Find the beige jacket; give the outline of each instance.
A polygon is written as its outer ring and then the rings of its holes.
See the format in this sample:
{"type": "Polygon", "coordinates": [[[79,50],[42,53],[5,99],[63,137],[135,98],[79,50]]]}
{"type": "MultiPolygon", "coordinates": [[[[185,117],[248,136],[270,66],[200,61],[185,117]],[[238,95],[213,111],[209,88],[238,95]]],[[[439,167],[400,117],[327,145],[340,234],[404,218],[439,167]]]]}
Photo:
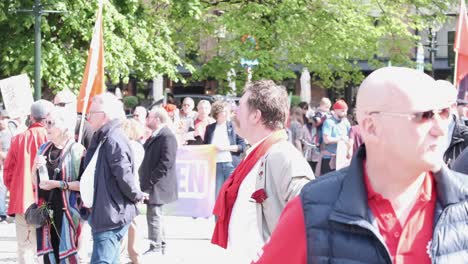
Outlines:
{"type": "Polygon", "coordinates": [[[292,144],[287,141],[283,141],[273,145],[269,151],[260,160],[260,167],[256,182],[256,190],[264,189],[267,195],[267,199],[261,203],[257,203],[257,223],[262,236],[265,242],[269,239],[287,202],[299,194],[304,185],[315,178],[311,167],[303,156],[292,144]]]}

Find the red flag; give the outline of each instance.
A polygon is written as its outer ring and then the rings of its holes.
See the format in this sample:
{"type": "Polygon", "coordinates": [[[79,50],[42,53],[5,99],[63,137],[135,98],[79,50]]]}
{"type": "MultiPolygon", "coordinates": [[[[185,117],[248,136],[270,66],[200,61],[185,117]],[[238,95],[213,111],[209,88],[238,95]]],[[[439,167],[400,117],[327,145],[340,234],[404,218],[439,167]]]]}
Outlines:
{"type": "Polygon", "coordinates": [[[454,50],[456,55],[455,64],[456,62],[455,69],[455,74],[454,78],[455,82],[455,86],[458,87],[460,82],[468,73],[468,19],[466,5],[464,0],[460,0],[460,7],[455,40],[454,46],[454,50]]]}
{"type": "Polygon", "coordinates": [[[104,57],[103,36],[102,13],[102,1],[99,1],[99,7],[93,33],[85,70],[78,98],[77,111],[84,114],[88,111],[90,104],[91,98],[95,95],[104,93],[106,89],[104,82],[104,57]]]}

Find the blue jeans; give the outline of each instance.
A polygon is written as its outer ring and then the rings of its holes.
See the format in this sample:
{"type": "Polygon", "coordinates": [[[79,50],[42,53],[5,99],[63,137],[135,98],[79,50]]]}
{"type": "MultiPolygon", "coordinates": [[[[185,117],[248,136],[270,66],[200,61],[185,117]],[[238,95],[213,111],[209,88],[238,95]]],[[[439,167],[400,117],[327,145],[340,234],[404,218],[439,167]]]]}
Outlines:
{"type": "Polygon", "coordinates": [[[3,180],[3,169],[4,168],[0,167],[0,216],[6,216],[6,198],[7,190],[3,180]]]}
{"type": "Polygon", "coordinates": [[[102,232],[93,233],[93,250],[91,260],[92,264],[104,263],[109,264],[120,263],[120,242],[125,236],[129,228],[129,224],[124,226],[116,229],[102,232]]]}
{"type": "Polygon", "coordinates": [[[216,183],[215,190],[216,190],[215,194],[215,198],[217,198],[220,190],[223,184],[226,180],[232,173],[234,171],[234,167],[232,163],[233,162],[220,162],[216,163],[216,183]]]}

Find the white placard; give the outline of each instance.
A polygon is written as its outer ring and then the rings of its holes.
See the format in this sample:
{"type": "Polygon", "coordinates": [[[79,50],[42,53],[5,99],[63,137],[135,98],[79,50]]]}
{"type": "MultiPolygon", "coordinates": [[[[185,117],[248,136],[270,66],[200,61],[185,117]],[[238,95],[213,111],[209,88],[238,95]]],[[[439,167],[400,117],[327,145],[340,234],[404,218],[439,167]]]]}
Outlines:
{"type": "Polygon", "coordinates": [[[0,80],[0,89],[2,96],[5,108],[8,112],[11,118],[22,117],[26,116],[30,114],[30,108],[34,101],[31,88],[30,80],[26,73],[21,75],[15,76],[6,79],[0,80]]]}
{"type": "Polygon", "coordinates": [[[336,170],[338,170],[344,167],[349,166],[351,159],[348,159],[347,156],[348,147],[346,142],[341,140],[337,143],[336,160],[336,170]]]}

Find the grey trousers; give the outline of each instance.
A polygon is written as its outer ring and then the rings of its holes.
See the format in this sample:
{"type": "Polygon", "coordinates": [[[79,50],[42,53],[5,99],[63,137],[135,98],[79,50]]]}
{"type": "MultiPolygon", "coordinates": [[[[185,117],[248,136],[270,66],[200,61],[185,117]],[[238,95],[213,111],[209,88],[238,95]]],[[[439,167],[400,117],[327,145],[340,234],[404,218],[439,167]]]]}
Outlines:
{"type": "Polygon", "coordinates": [[[150,245],[156,248],[164,248],[166,243],[164,227],[163,220],[163,214],[162,205],[155,205],[147,204],[147,212],[146,217],[147,215],[148,233],[148,237],[150,241],[150,245]]]}

